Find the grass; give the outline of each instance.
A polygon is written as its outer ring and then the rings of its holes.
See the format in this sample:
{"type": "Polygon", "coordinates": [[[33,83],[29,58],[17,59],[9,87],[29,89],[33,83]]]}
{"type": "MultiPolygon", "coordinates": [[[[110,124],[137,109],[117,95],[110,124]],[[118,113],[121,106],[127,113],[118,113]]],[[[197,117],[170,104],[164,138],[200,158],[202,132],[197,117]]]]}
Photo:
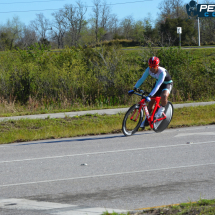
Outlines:
{"type": "Polygon", "coordinates": [[[45,105],[39,105],[38,107],[26,105],[27,106],[22,106],[18,104],[14,104],[10,103],[11,104],[0,104],[0,117],[5,117],[18,116],[29,115],[42,114],[53,113],[72,112],[79,111],[96,110],[105,109],[109,109],[124,108],[129,106],[127,105],[119,105],[115,106],[107,105],[98,105],[86,106],[80,105],[72,106],[68,104],[63,107],[58,107],[58,105],[56,104],[44,106],[45,105]]]}
{"type": "MultiPolygon", "coordinates": [[[[177,205],[171,205],[158,208],[157,207],[148,209],[144,209],[140,211],[130,212],[129,212],[125,215],[132,215],[130,214],[137,215],[214,215],[215,213],[215,199],[211,200],[203,199],[201,199],[197,202],[191,203],[193,202],[179,204],[177,205]]],[[[104,212],[103,215],[123,215],[125,214],[112,213],[104,212]]]]}
{"type": "MultiPolygon", "coordinates": [[[[113,133],[121,133],[122,121],[124,117],[124,114],[118,114],[116,115],[89,115],[73,117],[66,117],[62,119],[39,119],[29,120],[31,119],[13,120],[0,122],[0,144],[6,143],[10,143],[28,141],[42,140],[47,139],[64,138],[81,136],[92,135],[106,134],[113,133]]],[[[204,125],[211,124],[215,124],[215,105],[211,105],[207,106],[189,107],[185,108],[175,109],[173,118],[168,128],[204,125]]],[[[147,131],[151,128],[147,127],[147,131]]]]}
{"type": "MultiPolygon", "coordinates": [[[[60,113],[72,112],[81,111],[97,110],[106,109],[127,108],[129,108],[134,103],[138,101],[139,100],[130,100],[127,105],[115,105],[115,106],[103,104],[104,105],[96,105],[86,106],[78,105],[74,106],[68,105],[64,107],[60,107],[60,108],[56,105],[50,105],[46,106],[42,105],[35,107],[34,105],[30,106],[26,105],[27,106],[22,106],[18,104],[9,103],[5,104],[0,104],[0,117],[9,117],[16,116],[33,115],[39,114],[60,113]]],[[[184,101],[172,102],[173,104],[190,103],[203,102],[207,102],[210,100],[206,99],[207,100],[200,99],[202,100],[194,101],[184,101]]],[[[212,102],[215,99],[211,99],[212,102]]]]}

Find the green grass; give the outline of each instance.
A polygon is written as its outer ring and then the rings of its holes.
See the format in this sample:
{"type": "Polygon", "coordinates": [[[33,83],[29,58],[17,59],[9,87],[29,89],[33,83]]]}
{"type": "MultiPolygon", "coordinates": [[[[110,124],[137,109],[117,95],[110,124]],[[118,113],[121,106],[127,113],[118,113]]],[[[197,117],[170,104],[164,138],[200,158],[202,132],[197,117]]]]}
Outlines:
{"type": "Polygon", "coordinates": [[[94,106],[96,105],[88,106],[78,105],[74,106],[68,105],[62,108],[63,107],[59,108],[56,103],[56,105],[49,105],[45,107],[44,105],[40,105],[39,107],[35,108],[33,104],[32,107],[27,106],[22,106],[18,104],[15,105],[11,104],[4,105],[0,104],[0,117],[7,117],[16,116],[31,115],[40,114],[57,113],[68,112],[83,111],[96,110],[105,109],[109,109],[124,108],[129,106],[127,105],[117,105],[113,106],[109,105],[100,105],[94,106]]]}
{"type": "MultiPolygon", "coordinates": [[[[175,205],[171,205],[162,207],[157,207],[146,209],[135,211],[135,213],[133,212],[129,213],[129,212],[125,214],[128,215],[132,215],[130,214],[139,215],[214,215],[215,213],[215,199],[211,200],[203,199],[201,199],[197,202],[191,203],[193,202],[179,204],[175,205]]],[[[104,212],[103,215],[126,215],[124,214],[112,213],[104,212]]]]}
{"type": "MultiPolygon", "coordinates": [[[[88,106],[78,105],[74,106],[68,105],[64,107],[59,107],[56,105],[49,105],[45,107],[46,106],[42,105],[35,107],[34,103],[32,106],[22,106],[18,104],[0,104],[0,117],[5,117],[20,116],[29,115],[44,114],[57,113],[61,113],[81,111],[97,110],[106,109],[127,108],[129,108],[133,103],[138,102],[138,97],[136,97],[136,99],[129,101],[127,105],[115,105],[115,106],[103,104],[101,105],[94,105],[88,106]]],[[[185,101],[171,102],[174,104],[190,103],[203,102],[208,102],[209,100],[207,99],[200,99],[202,100],[192,101],[185,101]]],[[[213,99],[212,99],[209,101],[213,101],[213,99]]]]}
{"type": "MultiPolygon", "coordinates": [[[[62,119],[35,119],[33,120],[27,119],[6,121],[0,122],[0,144],[8,143],[28,141],[49,139],[73,137],[91,135],[95,135],[113,133],[122,133],[121,129],[124,116],[124,114],[119,114],[115,115],[89,115],[73,117],[66,117],[62,119]]],[[[203,106],[182,108],[174,110],[174,115],[172,120],[168,128],[184,127],[189,126],[197,126],[202,125],[215,124],[215,105],[208,106],[203,106]]],[[[147,131],[151,128],[147,127],[147,131]]]]}

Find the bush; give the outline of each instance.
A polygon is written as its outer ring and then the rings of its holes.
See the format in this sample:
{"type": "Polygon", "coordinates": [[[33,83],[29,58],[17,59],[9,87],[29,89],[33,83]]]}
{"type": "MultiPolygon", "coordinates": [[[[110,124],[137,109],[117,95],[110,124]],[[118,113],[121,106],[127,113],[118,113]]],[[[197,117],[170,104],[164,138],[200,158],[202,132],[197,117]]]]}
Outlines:
{"type": "MultiPolygon", "coordinates": [[[[210,98],[214,97],[215,81],[215,65],[213,59],[202,62],[189,51],[185,51],[179,48],[162,48],[158,50],[150,48],[144,49],[140,52],[126,52],[121,50],[119,44],[115,44],[111,46],[101,46],[95,49],[91,48],[69,48],[65,49],[60,52],[51,52],[45,49],[38,47],[33,47],[29,50],[20,50],[13,52],[2,52],[0,56],[0,98],[5,99],[9,102],[14,101],[24,104],[28,103],[29,99],[45,104],[56,104],[67,103],[71,105],[79,104],[84,105],[95,105],[99,106],[110,105],[126,104],[130,99],[127,95],[128,90],[132,89],[135,84],[148,66],[147,62],[149,57],[156,55],[161,59],[161,66],[165,67],[170,73],[174,82],[173,92],[170,98],[174,101],[187,100],[197,100],[203,98],[210,98]]],[[[142,88],[147,91],[150,91],[154,80],[149,77],[142,88]]]]}

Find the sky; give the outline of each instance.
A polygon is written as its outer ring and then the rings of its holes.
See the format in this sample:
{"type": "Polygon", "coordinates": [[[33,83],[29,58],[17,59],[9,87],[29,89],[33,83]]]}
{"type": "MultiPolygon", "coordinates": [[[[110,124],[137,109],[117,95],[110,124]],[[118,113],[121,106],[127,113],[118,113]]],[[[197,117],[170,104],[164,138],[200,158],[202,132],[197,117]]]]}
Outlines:
{"type": "MultiPolygon", "coordinates": [[[[25,24],[25,25],[29,25],[31,21],[36,19],[36,14],[43,13],[45,17],[51,21],[53,19],[51,14],[56,11],[64,7],[65,4],[71,4],[76,5],[76,0],[0,0],[0,25],[6,24],[7,20],[12,20],[13,17],[18,16],[21,22],[25,24]]],[[[159,10],[159,6],[163,0],[105,0],[110,7],[112,14],[116,14],[119,20],[121,20],[128,16],[132,16],[136,20],[142,20],[150,16],[153,22],[158,16],[159,10]]],[[[85,4],[88,8],[86,15],[86,19],[89,19],[92,12],[93,0],[81,0],[81,2],[85,4]]],[[[190,2],[190,0],[182,0],[186,4],[190,2]]],[[[207,0],[199,0],[198,3],[203,3],[207,0]]],[[[103,0],[100,1],[103,2],[103,0]]]]}
{"type": "MultiPolygon", "coordinates": [[[[51,21],[53,19],[51,14],[56,11],[64,7],[65,4],[71,4],[76,5],[76,0],[0,0],[0,25],[6,24],[7,20],[12,20],[13,17],[18,16],[20,21],[26,25],[29,25],[31,21],[36,19],[36,14],[43,13],[45,17],[51,21]]],[[[112,14],[116,14],[119,20],[121,20],[128,16],[132,16],[136,20],[142,20],[150,15],[152,21],[155,21],[158,16],[159,10],[159,6],[163,0],[105,0],[108,5],[110,6],[112,14]]],[[[92,12],[93,0],[80,0],[88,7],[86,15],[86,19],[89,19],[92,12]]],[[[195,0],[199,2],[198,3],[202,4],[206,2],[206,0],[195,0]]],[[[190,2],[190,0],[182,0],[186,4],[190,2]]],[[[103,0],[100,1],[103,2],[103,0]]]]}
{"type": "MultiPolygon", "coordinates": [[[[51,14],[56,11],[64,7],[65,4],[76,4],[76,0],[0,0],[0,25],[6,24],[7,20],[12,20],[13,17],[18,16],[20,21],[26,25],[29,25],[31,21],[36,19],[36,14],[43,13],[47,19],[52,20],[51,14]]],[[[136,20],[142,20],[150,15],[153,21],[157,18],[157,14],[159,11],[158,7],[162,0],[106,0],[106,4],[110,4],[111,12],[112,14],[116,14],[119,20],[121,20],[128,16],[132,16],[136,20]]],[[[86,15],[86,19],[88,19],[92,13],[92,8],[93,4],[93,0],[82,0],[82,2],[89,6],[86,15]]]]}

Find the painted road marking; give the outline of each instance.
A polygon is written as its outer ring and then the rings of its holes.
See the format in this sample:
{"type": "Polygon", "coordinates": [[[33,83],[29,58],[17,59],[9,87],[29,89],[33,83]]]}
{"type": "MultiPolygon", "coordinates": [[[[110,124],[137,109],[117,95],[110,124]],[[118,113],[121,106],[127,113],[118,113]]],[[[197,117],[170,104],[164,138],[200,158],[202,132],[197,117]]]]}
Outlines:
{"type": "MultiPolygon", "coordinates": [[[[183,144],[178,144],[174,145],[160,146],[150,147],[140,148],[136,148],[121,150],[110,151],[96,152],[91,153],[75,154],[68,155],[56,156],[44,157],[36,158],[32,158],[17,160],[4,161],[0,161],[0,164],[7,163],[18,162],[31,161],[38,160],[53,159],[69,157],[82,156],[95,155],[111,153],[116,153],[132,151],[147,150],[151,149],[168,148],[174,147],[187,146],[187,143],[183,144]]],[[[196,145],[205,144],[215,143],[215,141],[204,141],[206,142],[202,142],[192,143],[192,145],[196,145]]]]}
{"type": "Polygon", "coordinates": [[[215,135],[215,132],[202,132],[200,133],[184,133],[178,134],[174,137],[178,137],[193,136],[194,134],[194,136],[198,135],[207,136],[211,136],[215,135]]]}
{"type": "Polygon", "coordinates": [[[49,183],[54,182],[67,181],[76,180],[92,178],[106,177],[113,176],[123,175],[130,174],[150,172],[161,171],[176,169],[181,169],[188,168],[199,167],[206,166],[215,165],[215,163],[209,163],[205,164],[200,164],[185,166],[172,167],[156,169],[143,170],[137,171],[124,172],[108,174],[98,175],[85,176],[81,177],[68,178],[52,180],[37,181],[33,182],[18,183],[14,184],[6,184],[0,185],[0,188],[5,187],[20,186],[25,185],[29,185],[43,183],[49,183]]]}
{"type": "Polygon", "coordinates": [[[99,208],[95,207],[81,206],[66,204],[48,202],[36,201],[35,200],[19,199],[12,198],[10,199],[0,199],[0,208],[2,209],[23,210],[34,210],[45,211],[44,214],[69,215],[100,215],[104,212],[107,211],[111,213],[115,212],[118,213],[126,213],[129,211],[124,210],[105,208],[99,208]]]}

